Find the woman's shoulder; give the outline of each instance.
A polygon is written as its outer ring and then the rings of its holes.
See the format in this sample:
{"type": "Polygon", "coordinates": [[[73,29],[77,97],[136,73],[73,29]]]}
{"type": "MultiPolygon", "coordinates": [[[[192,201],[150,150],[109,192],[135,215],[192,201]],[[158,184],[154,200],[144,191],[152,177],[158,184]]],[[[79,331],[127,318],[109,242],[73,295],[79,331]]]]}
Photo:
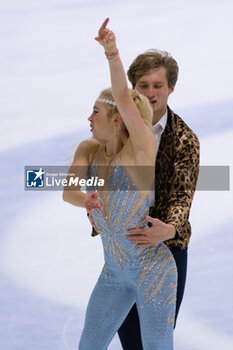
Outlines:
{"type": "Polygon", "coordinates": [[[93,158],[95,154],[99,149],[100,148],[100,144],[96,139],[92,138],[84,140],[78,145],[78,146],[75,153],[75,158],[79,158],[80,156],[84,156],[88,161],[89,164],[93,158]]]}
{"type": "Polygon", "coordinates": [[[96,139],[92,138],[84,140],[83,140],[78,146],[77,150],[81,150],[91,152],[95,151],[100,148],[100,144],[96,139]]]}

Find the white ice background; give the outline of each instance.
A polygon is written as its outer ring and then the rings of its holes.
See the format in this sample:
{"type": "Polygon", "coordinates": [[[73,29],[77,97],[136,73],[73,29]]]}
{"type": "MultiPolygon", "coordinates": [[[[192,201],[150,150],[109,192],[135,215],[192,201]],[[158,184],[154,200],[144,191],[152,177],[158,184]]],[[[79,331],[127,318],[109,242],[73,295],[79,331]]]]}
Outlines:
{"type": "MultiPolygon", "coordinates": [[[[174,94],[170,97],[169,104],[172,109],[181,115],[199,136],[201,144],[201,165],[228,165],[232,167],[233,111],[232,67],[233,57],[232,41],[233,25],[232,21],[233,3],[229,0],[165,1],[102,1],[26,0],[0,2],[0,119],[1,213],[0,228],[0,350],[55,350],[76,349],[83,324],[86,305],[103,263],[102,248],[99,238],[90,238],[90,227],[83,209],[73,207],[62,201],[60,192],[24,192],[24,165],[64,165],[66,158],[72,156],[77,145],[81,140],[90,136],[87,119],[98,93],[110,83],[107,64],[102,49],[94,40],[99,25],[109,15],[111,28],[116,32],[118,45],[126,69],[136,55],[150,48],[165,49],[173,54],[180,66],[179,80],[174,94]]],[[[191,213],[193,233],[189,249],[188,277],[184,299],[175,332],[175,350],[233,350],[232,256],[233,240],[232,219],[233,197],[231,191],[196,191],[191,213]]],[[[121,349],[116,336],[108,349],[112,350],[121,349]]]]}

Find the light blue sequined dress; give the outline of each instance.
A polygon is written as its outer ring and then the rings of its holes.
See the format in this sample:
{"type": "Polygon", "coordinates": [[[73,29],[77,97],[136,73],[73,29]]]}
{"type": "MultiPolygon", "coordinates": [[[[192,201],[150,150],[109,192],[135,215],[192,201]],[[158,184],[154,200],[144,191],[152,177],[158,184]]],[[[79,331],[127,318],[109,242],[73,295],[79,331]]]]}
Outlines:
{"type": "MultiPolygon", "coordinates": [[[[106,350],[113,337],[118,330],[135,302],[138,309],[143,346],[144,350],[173,350],[173,333],[176,298],[177,274],[175,262],[170,251],[164,243],[148,248],[138,248],[126,238],[127,230],[133,228],[143,228],[148,226],[145,217],[149,211],[149,196],[141,195],[131,182],[123,166],[118,165],[109,178],[108,191],[99,191],[99,196],[104,208],[95,210],[92,215],[103,244],[105,263],[102,271],[90,298],[86,312],[85,323],[79,345],[79,350],[106,350]]],[[[96,176],[96,166],[90,166],[88,176],[96,176]]],[[[95,186],[88,189],[88,193],[98,190],[95,186]]]]}

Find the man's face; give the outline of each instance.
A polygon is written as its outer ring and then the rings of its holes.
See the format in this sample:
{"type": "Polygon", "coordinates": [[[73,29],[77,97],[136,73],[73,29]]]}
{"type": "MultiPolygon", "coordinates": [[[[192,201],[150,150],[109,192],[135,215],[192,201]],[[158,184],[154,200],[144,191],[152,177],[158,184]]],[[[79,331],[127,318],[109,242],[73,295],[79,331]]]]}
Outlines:
{"type": "Polygon", "coordinates": [[[140,78],[136,83],[135,87],[140,93],[144,95],[149,99],[151,106],[153,110],[154,117],[153,118],[153,125],[158,122],[161,117],[166,113],[167,105],[167,101],[170,94],[174,91],[174,87],[169,88],[166,76],[166,70],[164,67],[160,67],[160,68],[149,71],[140,78]]]}

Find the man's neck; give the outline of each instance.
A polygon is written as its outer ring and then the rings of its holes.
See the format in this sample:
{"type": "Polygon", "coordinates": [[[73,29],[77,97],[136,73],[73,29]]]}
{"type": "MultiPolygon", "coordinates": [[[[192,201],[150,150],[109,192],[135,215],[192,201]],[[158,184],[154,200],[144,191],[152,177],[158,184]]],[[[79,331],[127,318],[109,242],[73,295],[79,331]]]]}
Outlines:
{"type": "Polygon", "coordinates": [[[166,109],[162,110],[164,111],[155,112],[153,115],[153,119],[152,124],[153,126],[158,123],[158,122],[165,114],[167,110],[167,106],[166,109]]]}

